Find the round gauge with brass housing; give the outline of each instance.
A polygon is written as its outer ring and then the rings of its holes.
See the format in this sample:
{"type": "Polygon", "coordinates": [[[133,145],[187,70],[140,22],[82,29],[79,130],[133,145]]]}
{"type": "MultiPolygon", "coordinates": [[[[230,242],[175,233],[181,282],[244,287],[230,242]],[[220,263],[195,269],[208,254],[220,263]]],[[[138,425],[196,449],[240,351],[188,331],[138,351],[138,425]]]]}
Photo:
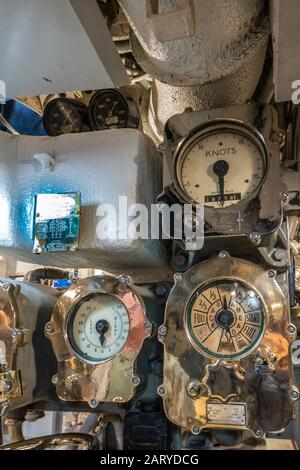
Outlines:
{"type": "Polygon", "coordinates": [[[78,133],[90,130],[89,126],[87,126],[88,120],[88,110],[82,103],[77,100],[64,97],[60,97],[49,101],[44,110],[43,118],[43,122],[46,133],[50,136],[58,136],[63,134],[78,133]]]}
{"type": "Polygon", "coordinates": [[[124,403],[131,400],[140,382],[135,365],[145,339],[152,335],[152,323],[147,318],[141,289],[133,285],[131,279],[127,276],[100,275],[78,280],[76,284],[68,289],[59,297],[50,321],[45,327],[45,334],[50,340],[57,359],[57,373],[54,377],[53,382],[56,386],[56,392],[60,399],[71,401],[85,401],[93,408],[97,407],[99,403],[105,402],[124,403]]]}
{"type": "Polygon", "coordinates": [[[130,321],[128,312],[123,302],[116,297],[105,293],[94,293],[83,297],[73,306],[69,313],[67,321],[67,336],[68,342],[75,355],[86,362],[99,363],[109,360],[119,354],[127,341],[130,327],[130,321]]]}
{"type": "Polygon", "coordinates": [[[252,200],[258,193],[265,178],[267,170],[267,150],[264,138],[257,130],[239,121],[219,119],[206,124],[193,130],[187,137],[180,142],[175,153],[173,168],[173,180],[178,193],[184,202],[202,204],[216,209],[229,207],[248,200],[252,200]]]}
{"type": "Polygon", "coordinates": [[[264,328],[264,306],[259,294],[249,285],[244,282],[232,279],[220,279],[206,284],[195,291],[188,303],[186,311],[186,325],[187,333],[194,347],[201,353],[214,358],[232,359],[242,357],[248,354],[256,347],[262,336],[264,328]]]}
{"type": "Polygon", "coordinates": [[[133,100],[130,98],[125,96],[115,89],[104,89],[106,90],[101,90],[95,93],[91,99],[89,106],[89,113],[91,124],[94,130],[101,130],[119,128],[137,128],[139,124],[139,115],[137,107],[133,100]]]}

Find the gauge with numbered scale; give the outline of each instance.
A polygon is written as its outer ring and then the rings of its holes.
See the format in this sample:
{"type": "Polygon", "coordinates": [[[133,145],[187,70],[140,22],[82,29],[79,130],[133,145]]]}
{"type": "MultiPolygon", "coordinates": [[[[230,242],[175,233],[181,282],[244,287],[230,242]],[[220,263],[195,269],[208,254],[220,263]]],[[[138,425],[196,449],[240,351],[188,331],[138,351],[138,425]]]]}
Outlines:
{"type": "Polygon", "coordinates": [[[128,338],[130,326],[129,314],[124,304],[117,298],[112,295],[105,293],[95,293],[84,297],[77,303],[73,307],[68,315],[67,326],[67,337],[69,345],[75,354],[84,361],[92,363],[99,363],[107,361],[116,356],[123,348],[128,338]]]}
{"type": "Polygon", "coordinates": [[[58,136],[63,134],[78,133],[90,130],[89,126],[87,125],[88,119],[88,109],[78,100],[63,97],[59,97],[49,101],[44,110],[43,120],[44,128],[49,136],[58,136]]]}
{"type": "Polygon", "coordinates": [[[210,283],[199,289],[193,294],[188,304],[186,315],[186,326],[188,335],[195,348],[209,357],[229,359],[238,358],[247,355],[258,343],[262,336],[264,325],[264,306],[258,294],[249,286],[245,283],[233,280],[220,280],[210,283]]]}
{"type": "Polygon", "coordinates": [[[176,188],[185,201],[196,203],[215,208],[225,208],[252,198],[256,196],[265,178],[267,162],[267,152],[263,137],[256,130],[237,122],[222,120],[193,131],[190,135],[181,142],[175,155],[174,176],[176,188]]]}
{"type": "Polygon", "coordinates": [[[96,130],[101,130],[117,128],[137,128],[139,124],[139,113],[136,105],[130,97],[126,97],[121,93],[114,89],[104,89],[106,90],[101,90],[95,93],[91,99],[89,106],[89,114],[92,127],[96,130]]]}

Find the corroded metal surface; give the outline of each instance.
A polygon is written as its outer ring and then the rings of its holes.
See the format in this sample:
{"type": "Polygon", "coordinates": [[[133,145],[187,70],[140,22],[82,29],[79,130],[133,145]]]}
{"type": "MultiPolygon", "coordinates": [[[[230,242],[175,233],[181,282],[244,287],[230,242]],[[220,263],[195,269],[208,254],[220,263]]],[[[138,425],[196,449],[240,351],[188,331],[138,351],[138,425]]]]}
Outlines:
{"type": "MultiPolygon", "coordinates": [[[[270,29],[269,23],[264,14],[264,0],[247,1],[243,0],[232,0],[221,3],[217,0],[213,0],[209,2],[205,0],[193,1],[192,6],[195,28],[189,36],[162,42],[155,33],[154,25],[149,19],[148,2],[145,0],[137,2],[133,0],[121,0],[120,2],[135,34],[131,39],[134,54],[139,64],[156,79],[178,86],[187,86],[206,83],[214,81],[237,72],[242,65],[252,60],[261,46],[266,45],[270,29]]],[[[164,12],[174,11],[181,6],[182,0],[171,1],[165,0],[159,2],[159,9],[157,17],[164,12]]],[[[251,72],[256,74],[255,69],[251,72]]]]}

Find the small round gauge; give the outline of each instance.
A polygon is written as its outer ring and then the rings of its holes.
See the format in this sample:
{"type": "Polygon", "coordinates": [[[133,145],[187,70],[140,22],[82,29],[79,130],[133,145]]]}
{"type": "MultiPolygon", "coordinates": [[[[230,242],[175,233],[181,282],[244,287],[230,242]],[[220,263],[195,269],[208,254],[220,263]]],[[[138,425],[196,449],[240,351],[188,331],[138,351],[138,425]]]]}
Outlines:
{"type": "Polygon", "coordinates": [[[44,128],[49,136],[57,136],[70,133],[78,133],[82,131],[84,127],[84,121],[87,120],[87,108],[77,101],[67,98],[62,97],[51,100],[46,106],[44,111],[43,120],[44,128]]]}
{"type": "Polygon", "coordinates": [[[128,338],[130,326],[129,316],[125,305],[117,298],[109,294],[103,293],[95,293],[84,297],[72,308],[68,316],[67,325],[67,338],[70,346],[77,356],[84,361],[92,363],[100,363],[111,359],[119,353],[123,348],[128,338]]]}
{"type": "Polygon", "coordinates": [[[220,358],[231,359],[245,356],[255,347],[261,338],[264,327],[264,308],[261,300],[257,293],[249,286],[242,282],[233,280],[218,280],[204,286],[195,292],[188,303],[186,314],[186,326],[188,335],[195,348],[206,355],[216,358],[220,358]]]}
{"type": "Polygon", "coordinates": [[[128,127],[137,128],[139,123],[139,117],[137,108],[133,100],[126,98],[119,92],[113,89],[107,89],[105,90],[101,90],[94,94],[89,105],[89,114],[92,127],[96,130],[100,130],[118,128],[124,128],[128,127]]]}
{"type": "Polygon", "coordinates": [[[192,202],[215,208],[229,207],[244,200],[255,197],[264,179],[266,172],[266,151],[263,139],[258,132],[250,130],[240,124],[220,123],[202,129],[185,140],[181,146],[175,161],[175,180],[185,199],[192,202]]]}

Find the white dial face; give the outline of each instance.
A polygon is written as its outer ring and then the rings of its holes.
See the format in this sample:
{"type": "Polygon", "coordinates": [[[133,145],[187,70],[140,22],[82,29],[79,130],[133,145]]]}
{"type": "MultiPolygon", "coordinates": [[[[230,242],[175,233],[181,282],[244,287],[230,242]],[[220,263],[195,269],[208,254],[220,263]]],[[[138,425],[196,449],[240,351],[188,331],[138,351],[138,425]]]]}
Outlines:
{"type": "Polygon", "coordinates": [[[109,294],[101,293],[87,296],[77,303],[71,312],[68,323],[68,339],[73,350],[84,360],[91,362],[101,362],[111,359],[121,351],[127,340],[130,327],[130,322],[128,313],[126,308],[122,302],[109,294]]]}
{"type": "Polygon", "coordinates": [[[262,303],[258,295],[249,287],[245,284],[238,281],[216,281],[197,291],[190,300],[187,312],[187,323],[188,331],[193,342],[198,349],[211,356],[219,358],[234,358],[242,356],[251,351],[258,342],[262,334],[264,322],[264,311],[262,303]]]}
{"type": "Polygon", "coordinates": [[[201,136],[192,144],[182,157],[177,166],[177,178],[183,191],[191,201],[215,208],[227,207],[238,203],[252,195],[260,185],[263,179],[265,171],[264,157],[261,148],[247,135],[237,131],[221,129],[201,136]]]}

